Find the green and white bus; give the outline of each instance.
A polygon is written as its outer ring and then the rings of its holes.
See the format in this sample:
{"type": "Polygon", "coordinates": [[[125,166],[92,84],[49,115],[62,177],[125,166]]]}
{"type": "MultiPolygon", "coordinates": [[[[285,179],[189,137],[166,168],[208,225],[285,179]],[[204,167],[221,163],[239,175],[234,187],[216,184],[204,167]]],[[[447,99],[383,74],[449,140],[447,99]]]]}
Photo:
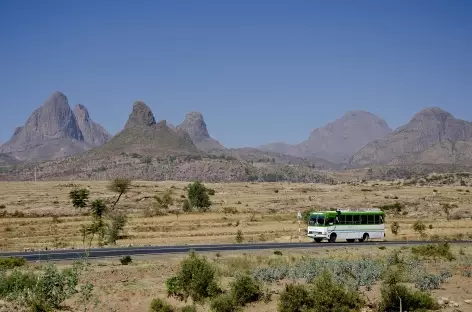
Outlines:
{"type": "Polygon", "coordinates": [[[340,239],[349,242],[353,242],[357,240],[360,242],[368,241],[370,239],[381,239],[385,237],[385,225],[384,220],[385,216],[382,210],[375,208],[357,208],[353,209],[339,209],[335,211],[323,211],[310,213],[308,220],[307,236],[313,238],[314,242],[319,242],[326,240],[333,243],[340,239]]]}

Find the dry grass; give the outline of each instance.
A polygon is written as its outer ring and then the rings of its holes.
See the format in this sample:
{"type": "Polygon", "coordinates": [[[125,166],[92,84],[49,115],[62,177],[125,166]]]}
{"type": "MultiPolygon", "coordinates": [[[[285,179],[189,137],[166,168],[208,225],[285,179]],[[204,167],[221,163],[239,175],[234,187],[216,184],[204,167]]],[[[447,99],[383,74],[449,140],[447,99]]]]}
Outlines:
{"type": "MultiPolygon", "coordinates": [[[[120,202],[120,209],[128,211],[131,217],[126,229],[127,238],[118,241],[118,245],[158,245],[220,243],[230,243],[235,241],[236,231],[241,230],[246,241],[277,241],[281,242],[298,241],[298,225],[295,214],[299,210],[314,209],[318,210],[336,207],[372,207],[399,202],[405,205],[405,215],[387,217],[388,229],[394,220],[400,223],[400,234],[396,236],[387,231],[387,240],[418,239],[417,235],[412,230],[412,223],[421,218],[427,226],[432,225],[432,229],[427,229],[427,235],[435,235],[466,238],[472,236],[471,221],[467,216],[472,210],[472,194],[466,191],[468,187],[448,186],[421,187],[411,186],[402,186],[392,183],[371,183],[359,185],[339,185],[276,183],[229,183],[205,184],[217,192],[211,198],[214,203],[210,212],[146,217],[146,210],[154,206],[154,195],[161,195],[168,190],[172,190],[176,208],[181,206],[187,183],[179,182],[150,182],[134,181],[131,190],[120,202]],[[455,203],[459,207],[453,209],[452,215],[461,215],[461,220],[446,221],[440,203],[455,203]]],[[[83,247],[79,231],[80,225],[89,222],[89,218],[73,208],[68,199],[68,193],[75,187],[88,187],[92,198],[113,199],[115,195],[107,190],[107,181],[89,181],[85,182],[0,182],[0,208],[0,213],[23,213],[26,217],[0,217],[0,250],[14,250],[50,248],[83,247]]],[[[309,241],[307,237],[302,236],[302,241],[309,241]]]]}
{"type": "MultiPolygon", "coordinates": [[[[158,255],[134,257],[131,265],[121,266],[118,259],[92,260],[89,270],[84,279],[94,284],[101,303],[92,310],[97,312],[106,311],[147,311],[151,300],[156,297],[164,299],[176,307],[183,307],[185,303],[166,297],[165,280],[175,274],[180,262],[187,255],[158,255]]],[[[303,250],[283,250],[283,256],[274,255],[272,251],[231,252],[211,253],[203,254],[217,267],[223,288],[227,288],[230,281],[237,273],[249,271],[255,268],[282,263],[294,263],[303,258],[329,258],[358,259],[364,257],[375,258],[384,258],[393,250],[398,248],[388,247],[382,250],[375,247],[351,247],[347,248],[338,248],[303,250]]],[[[461,272],[457,271],[455,262],[432,261],[428,266],[428,270],[434,270],[438,268],[447,268],[455,275],[438,289],[432,292],[437,299],[444,296],[460,304],[459,311],[472,311],[471,307],[463,301],[472,298],[470,287],[470,278],[461,277],[461,272]]],[[[247,306],[244,311],[254,312],[259,311],[277,311],[278,293],[283,290],[285,284],[292,282],[287,280],[271,284],[263,285],[275,293],[269,303],[260,302],[247,306]]],[[[364,290],[364,295],[372,302],[379,300],[379,285],[375,285],[370,291],[364,290]]],[[[451,250],[455,255],[459,254],[460,247],[467,258],[472,254],[472,247],[466,246],[452,246],[451,250]]],[[[196,307],[198,311],[209,311],[208,304],[196,307]]],[[[409,249],[402,249],[402,253],[407,254],[409,249]]],[[[453,311],[453,308],[448,308],[442,311],[453,311]]],[[[74,302],[70,302],[71,307],[75,306],[74,302]]]]}

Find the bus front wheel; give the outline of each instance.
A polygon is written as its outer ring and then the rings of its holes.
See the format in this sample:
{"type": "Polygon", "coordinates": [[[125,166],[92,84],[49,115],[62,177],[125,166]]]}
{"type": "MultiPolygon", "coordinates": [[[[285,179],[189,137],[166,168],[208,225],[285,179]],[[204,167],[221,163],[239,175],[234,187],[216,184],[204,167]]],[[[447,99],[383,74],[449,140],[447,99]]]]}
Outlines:
{"type": "Polygon", "coordinates": [[[330,236],[329,241],[330,243],[334,243],[336,241],[337,235],[334,233],[333,232],[330,236]]]}

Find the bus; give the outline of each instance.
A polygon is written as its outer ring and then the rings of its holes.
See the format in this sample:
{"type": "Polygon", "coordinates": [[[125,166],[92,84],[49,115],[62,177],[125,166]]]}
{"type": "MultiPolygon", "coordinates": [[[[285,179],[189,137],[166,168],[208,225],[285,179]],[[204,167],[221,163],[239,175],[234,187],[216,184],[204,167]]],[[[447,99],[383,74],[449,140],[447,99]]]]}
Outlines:
{"type": "Polygon", "coordinates": [[[313,239],[313,241],[318,243],[324,240],[333,243],[337,240],[345,240],[348,242],[356,242],[354,241],[364,242],[370,239],[381,239],[385,237],[385,224],[384,220],[385,216],[384,212],[380,209],[374,208],[355,208],[353,209],[338,209],[334,211],[323,211],[310,213],[307,221],[308,225],[307,232],[307,236],[313,239]]]}

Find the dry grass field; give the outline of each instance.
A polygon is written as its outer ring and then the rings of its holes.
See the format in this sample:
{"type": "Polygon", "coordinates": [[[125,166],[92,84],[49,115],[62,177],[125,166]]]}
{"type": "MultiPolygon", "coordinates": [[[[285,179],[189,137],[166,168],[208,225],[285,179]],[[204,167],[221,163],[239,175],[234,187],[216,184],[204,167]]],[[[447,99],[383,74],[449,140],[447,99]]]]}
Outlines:
{"type": "MultiPolygon", "coordinates": [[[[404,205],[401,212],[387,216],[387,240],[405,240],[418,239],[418,235],[412,229],[412,224],[420,218],[428,227],[426,232],[429,237],[436,235],[456,239],[472,237],[472,195],[467,186],[451,185],[407,186],[391,182],[373,182],[335,185],[280,183],[230,183],[204,184],[217,192],[210,198],[213,204],[209,212],[200,212],[174,214],[182,205],[188,183],[180,182],[151,182],[133,181],[130,191],[122,197],[117,207],[129,214],[129,221],[125,229],[125,237],[116,243],[120,246],[225,243],[234,242],[237,231],[242,230],[245,242],[283,242],[298,241],[298,224],[295,212],[310,209],[320,210],[343,207],[374,207],[397,203],[404,205]],[[170,190],[176,203],[167,210],[160,210],[160,216],[150,216],[150,211],[155,211],[156,202],[153,196],[160,195],[170,190]],[[452,219],[448,222],[442,209],[442,203],[456,204],[451,213],[452,219]],[[399,235],[394,235],[389,231],[392,221],[400,222],[399,235]]],[[[90,181],[86,182],[0,182],[0,233],[0,251],[30,249],[83,248],[82,240],[79,230],[81,225],[90,222],[90,217],[82,215],[86,212],[73,208],[68,197],[69,192],[76,187],[85,187],[90,189],[90,199],[103,198],[111,202],[117,196],[107,189],[108,181],[90,181]]],[[[310,241],[304,236],[302,223],[302,241],[310,241]]]]}
{"type": "MultiPolygon", "coordinates": [[[[171,298],[167,298],[165,281],[177,272],[180,262],[188,255],[133,256],[133,262],[125,267],[117,259],[93,260],[82,279],[92,283],[95,287],[94,293],[100,301],[97,306],[89,305],[89,311],[95,311],[99,312],[112,311],[118,312],[125,311],[130,312],[147,311],[152,299],[157,298],[164,299],[176,308],[191,304],[191,300],[187,303],[171,298]]],[[[390,247],[380,249],[376,247],[351,247],[347,248],[331,248],[311,250],[283,250],[283,255],[275,255],[273,251],[229,252],[203,254],[217,269],[219,279],[222,287],[227,289],[231,280],[240,273],[249,273],[258,268],[281,265],[285,264],[290,265],[304,259],[312,258],[321,259],[336,259],[355,260],[363,258],[376,259],[385,259],[394,250],[400,250],[404,255],[411,254],[409,248],[396,248],[390,247]]],[[[460,311],[472,311],[472,305],[465,302],[472,299],[472,290],[470,286],[471,278],[462,276],[462,267],[460,263],[466,259],[470,264],[472,257],[472,246],[452,246],[451,251],[458,259],[450,263],[444,259],[425,261],[425,267],[432,272],[436,272],[440,269],[447,269],[454,275],[438,289],[432,290],[432,295],[436,298],[446,297],[452,302],[458,303],[456,307],[444,307],[441,311],[455,312],[460,311]]],[[[277,305],[280,293],[287,284],[293,283],[293,280],[286,279],[278,282],[263,283],[264,291],[272,293],[271,300],[267,302],[259,302],[247,305],[242,311],[254,312],[258,311],[269,312],[277,311],[277,305]]],[[[374,304],[380,297],[380,285],[376,284],[369,290],[362,288],[361,292],[365,297],[368,304],[374,304]]],[[[66,304],[74,311],[82,311],[75,300],[69,300],[66,304]]],[[[210,311],[209,304],[197,305],[197,312],[210,311]]],[[[62,263],[60,267],[67,267],[69,263],[62,263]]],[[[366,307],[363,311],[374,311],[366,307]]],[[[34,267],[42,264],[33,264],[34,267]]]]}

